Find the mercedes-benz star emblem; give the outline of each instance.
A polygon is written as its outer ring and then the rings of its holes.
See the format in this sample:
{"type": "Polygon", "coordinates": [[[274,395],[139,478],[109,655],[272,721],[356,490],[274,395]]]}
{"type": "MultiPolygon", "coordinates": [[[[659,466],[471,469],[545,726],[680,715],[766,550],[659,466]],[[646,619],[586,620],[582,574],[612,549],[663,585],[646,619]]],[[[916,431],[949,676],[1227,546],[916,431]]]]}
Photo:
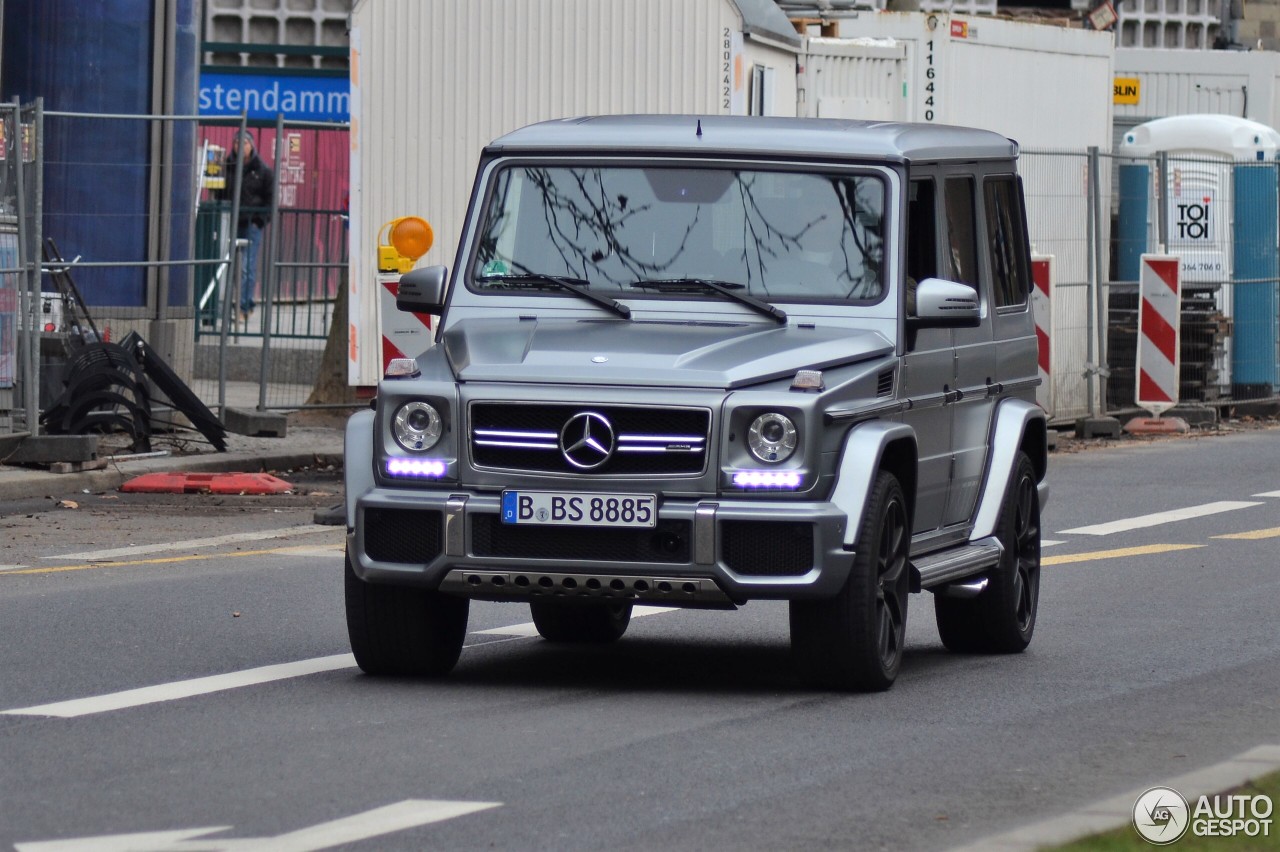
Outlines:
{"type": "Polygon", "coordinates": [[[561,430],[559,440],[563,457],[573,466],[579,469],[588,470],[600,467],[610,459],[615,449],[615,437],[612,425],[607,418],[597,412],[580,412],[569,419],[561,430]]]}

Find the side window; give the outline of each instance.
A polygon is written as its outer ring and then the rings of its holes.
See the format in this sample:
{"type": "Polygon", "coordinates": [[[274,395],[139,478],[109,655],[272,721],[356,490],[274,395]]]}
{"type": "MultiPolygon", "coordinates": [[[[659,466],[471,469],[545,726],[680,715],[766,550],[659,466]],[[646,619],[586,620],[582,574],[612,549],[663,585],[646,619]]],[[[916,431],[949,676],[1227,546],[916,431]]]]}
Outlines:
{"type": "Polygon", "coordinates": [[[945,261],[950,268],[944,272],[944,277],[953,281],[979,287],[976,224],[978,220],[975,207],[975,183],[972,177],[948,177],[945,186],[945,198],[948,252],[945,261]]]}
{"type": "Polygon", "coordinates": [[[1012,175],[989,178],[984,183],[986,230],[994,296],[997,308],[1021,305],[1027,302],[1030,283],[1030,268],[1020,192],[1016,181],[1012,175]]]}
{"type": "Polygon", "coordinates": [[[936,230],[936,194],[934,181],[929,178],[910,181],[906,242],[907,309],[908,315],[915,315],[915,285],[922,280],[937,276],[936,230]]]}

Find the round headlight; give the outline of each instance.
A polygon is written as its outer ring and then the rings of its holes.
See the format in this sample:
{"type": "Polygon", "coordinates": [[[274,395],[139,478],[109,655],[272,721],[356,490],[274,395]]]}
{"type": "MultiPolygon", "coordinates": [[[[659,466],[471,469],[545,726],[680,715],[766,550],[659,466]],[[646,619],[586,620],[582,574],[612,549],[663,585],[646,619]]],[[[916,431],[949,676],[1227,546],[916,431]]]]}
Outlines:
{"type": "Polygon", "coordinates": [[[791,419],[781,413],[769,412],[759,416],[752,422],[748,434],[748,446],[752,455],[764,463],[782,463],[791,456],[797,446],[797,431],[791,419]]]}
{"type": "Polygon", "coordinates": [[[409,451],[425,451],[430,449],[438,442],[443,430],[442,420],[437,410],[429,404],[421,401],[414,401],[401,406],[395,414],[393,428],[394,436],[400,445],[409,451]]]}

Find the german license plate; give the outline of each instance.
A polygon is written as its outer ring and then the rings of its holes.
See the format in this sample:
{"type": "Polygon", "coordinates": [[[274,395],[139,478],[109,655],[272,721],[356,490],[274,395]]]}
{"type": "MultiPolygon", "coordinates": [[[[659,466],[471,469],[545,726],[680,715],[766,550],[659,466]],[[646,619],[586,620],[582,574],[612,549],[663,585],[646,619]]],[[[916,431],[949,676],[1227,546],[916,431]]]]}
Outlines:
{"type": "Polygon", "coordinates": [[[624,494],[524,491],[507,490],[502,493],[502,522],[509,524],[625,527],[656,527],[656,496],[651,494],[624,494]]]}

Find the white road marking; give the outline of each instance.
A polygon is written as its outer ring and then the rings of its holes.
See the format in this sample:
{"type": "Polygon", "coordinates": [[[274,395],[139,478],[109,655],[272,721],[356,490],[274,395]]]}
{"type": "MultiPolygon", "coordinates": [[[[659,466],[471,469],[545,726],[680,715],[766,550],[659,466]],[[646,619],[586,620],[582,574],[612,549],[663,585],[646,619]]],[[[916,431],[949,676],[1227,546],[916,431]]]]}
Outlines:
{"type": "Polygon", "coordinates": [[[1060,531],[1061,534],[1095,535],[1100,536],[1144,528],[1257,506],[1263,504],[1259,502],[1239,501],[1220,501],[1185,508],[1081,527],[1060,531]]]}
{"type": "Polygon", "coordinates": [[[228,826],[79,838],[51,841],[19,843],[15,845],[16,852],[224,852],[315,852],[499,807],[503,803],[435,800],[407,800],[398,803],[269,838],[245,838],[207,839],[207,835],[230,830],[228,826]]]}
{"type": "MultiPolygon", "coordinates": [[[[180,699],[318,673],[354,667],[356,663],[353,655],[348,653],[262,667],[89,697],[1,711],[0,715],[31,716],[73,718],[180,699]]],[[[474,632],[479,635],[500,635],[515,638],[532,637],[538,635],[532,622],[474,632]]],[[[634,608],[632,617],[637,618],[674,611],[679,608],[640,605],[634,608]]]]}
{"type": "Polygon", "coordinates": [[[1041,548],[1059,545],[1066,543],[1062,540],[1050,540],[1046,539],[1041,541],[1041,548]]]}
{"type": "Polygon", "coordinates": [[[1271,491],[1258,494],[1252,495],[1253,497],[1266,498],[1280,498],[1280,491],[1271,491]]]}
{"type": "Polygon", "coordinates": [[[64,718],[72,718],[179,699],[317,673],[352,667],[356,664],[353,655],[348,653],[256,668],[235,672],[128,690],[91,697],[11,710],[0,711],[4,715],[50,716],[64,718]]]}
{"type": "MultiPolygon", "coordinates": [[[[477,631],[473,632],[478,635],[500,635],[518,637],[536,637],[538,634],[535,625],[531,622],[477,631]]],[[[662,607],[643,605],[638,605],[633,608],[632,619],[675,611],[679,608],[673,607],[662,607]]]]}
{"type": "Polygon", "coordinates": [[[26,568],[27,566],[23,565],[13,564],[7,564],[3,565],[0,565],[0,572],[4,571],[13,570],[17,570],[26,568]]]}
{"type": "Polygon", "coordinates": [[[144,554],[213,547],[246,542],[253,542],[333,531],[342,528],[326,525],[308,525],[262,531],[238,533],[193,540],[126,547],[42,557],[43,559],[91,562],[112,560],[121,557],[131,557],[144,554]]]}

